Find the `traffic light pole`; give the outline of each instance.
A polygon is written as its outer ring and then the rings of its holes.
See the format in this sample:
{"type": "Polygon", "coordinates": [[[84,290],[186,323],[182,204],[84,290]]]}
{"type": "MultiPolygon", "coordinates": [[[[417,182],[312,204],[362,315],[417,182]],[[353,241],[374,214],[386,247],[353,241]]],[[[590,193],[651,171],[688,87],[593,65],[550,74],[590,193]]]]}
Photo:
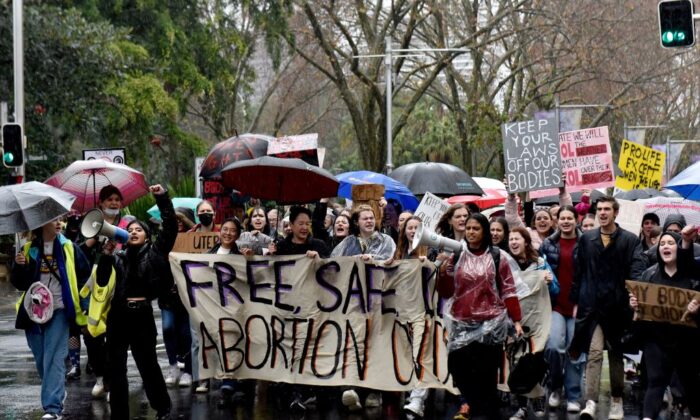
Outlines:
{"type": "MultiPolygon", "coordinates": [[[[23,71],[24,67],[23,56],[23,0],[13,0],[13,52],[14,74],[14,122],[21,125],[24,129],[24,78],[23,71]]],[[[25,162],[22,165],[15,169],[14,172],[17,184],[23,182],[25,175],[25,162]]],[[[26,157],[26,136],[23,140],[22,152],[26,157]]]]}

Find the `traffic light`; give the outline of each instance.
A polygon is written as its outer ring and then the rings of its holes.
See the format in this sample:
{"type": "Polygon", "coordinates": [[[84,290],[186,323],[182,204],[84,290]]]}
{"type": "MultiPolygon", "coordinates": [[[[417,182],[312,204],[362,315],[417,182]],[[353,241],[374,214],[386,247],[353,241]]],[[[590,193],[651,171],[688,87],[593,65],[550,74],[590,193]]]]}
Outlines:
{"type": "Polygon", "coordinates": [[[14,168],[22,166],[24,162],[23,137],[23,133],[22,126],[18,124],[9,123],[2,126],[3,159],[3,165],[9,168],[14,168]]]}
{"type": "Polygon", "coordinates": [[[693,17],[694,9],[693,4],[691,0],[672,0],[668,1],[663,1],[658,4],[659,10],[659,18],[660,38],[662,47],[666,48],[683,47],[692,46],[695,42],[695,30],[693,17]]]}

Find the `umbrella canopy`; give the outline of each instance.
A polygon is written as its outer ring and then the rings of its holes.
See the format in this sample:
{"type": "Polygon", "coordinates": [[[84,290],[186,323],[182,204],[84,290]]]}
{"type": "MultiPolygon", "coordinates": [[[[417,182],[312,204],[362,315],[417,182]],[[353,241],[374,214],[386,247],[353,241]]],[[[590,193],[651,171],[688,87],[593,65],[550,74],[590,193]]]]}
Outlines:
{"type": "Polygon", "coordinates": [[[390,176],[406,185],[415,195],[424,195],[427,191],[439,196],[468,195],[482,195],[483,191],[479,185],[465,172],[461,169],[453,165],[443,163],[429,162],[421,162],[404,165],[391,172],[390,176]]]}
{"type": "Polygon", "coordinates": [[[634,201],[634,200],[647,199],[657,197],[675,197],[679,196],[671,191],[661,191],[656,189],[648,188],[643,189],[637,189],[626,191],[619,192],[615,197],[615,198],[634,201]]]}
{"type": "Polygon", "coordinates": [[[208,154],[204,161],[200,172],[200,176],[205,179],[220,179],[223,168],[232,163],[244,160],[254,159],[259,157],[266,156],[269,142],[275,138],[266,135],[246,133],[238,136],[232,137],[215,145],[208,154]]]}
{"type": "Polygon", "coordinates": [[[500,180],[484,177],[471,177],[481,188],[485,190],[486,188],[500,190],[506,190],[505,184],[500,180]]]}
{"type": "Polygon", "coordinates": [[[396,180],[385,175],[369,171],[353,171],[337,175],[337,178],[340,183],[340,187],[337,191],[337,196],[352,199],[352,186],[356,185],[379,184],[385,186],[385,199],[396,199],[401,205],[403,209],[413,211],[419,206],[419,201],[412,193],[407,186],[396,180]]]}
{"type": "Polygon", "coordinates": [[[696,162],[677,175],[666,184],[666,188],[675,191],[685,198],[693,200],[700,201],[700,162],[696,162]]]}
{"type": "Polygon", "coordinates": [[[671,215],[683,215],[687,223],[700,226],[700,203],[680,197],[660,197],[638,200],[638,202],[643,203],[645,212],[656,213],[659,217],[661,226],[663,226],[667,217],[671,215]]]}
{"type": "MultiPolygon", "coordinates": [[[[540,205],[550,205],[559,204],[559,195],[553,195],[549,196],[541,197],[535,200],[535,204],[540,205]]],[[[591,204],[595,203],[599,198],[606,195],[600,191],[594,189],[591,190],[590,201],[591,204]]],[[[574,204],[581,202],[582,192],[580,191],[570,193],[574,204]]]]}
{"type": "MultiPolygon", "coordinates": [[[[187,208],[192,210],[196,215],[196,206],[203,200],[200,198],[180,197],[176,197],[172,199],[174,209],[175,208],[187,208]]],[[[154,218],[161,221],[161,216],[160,211],[156,205],[147,210],[147,213],[154,218]]]]}
{"type": "Polygon", "coordinates": [[[308,164],[301,159],[293,158],[286,159],[267,156],[236,162],[225,167],[221,173],[224,186],[235,189],[246,195],[260,199],[271,200],[286,204],[297,204],[313,202],[322,198],[337,196],[338,182],[332,174],[318,167],[308,164]]]}
{"type": "Polygon", "coordinates": [[[76,197],[66,192],[39,182],[33,181],[26,183],[0,187],[0,234],[12,234],[35,229],[69,212],[76,197]]]}
{"type": "Polygon", "coordinates": [[[85,212],[97,206],[99,194],[102,188],[108,185],[112,185],[118,188],[122,195],[122,206],[126,206],[132,202],[148,193],[148,187],[142,173],[126,165],[115,163],[101,159],[75,161],[67,167],[57,172],[44,182],[76,196],[76,200],[73,204],[73,209],[81,212],[85,212]]]}
{"type": "Polygon", "coordinates": [[[484,196],[476,195],[467,195],[453,196],[447,199],[446,201],[451,204],[461,203],[464,204],[473,203],[479,207],[479,209],[486,209],[503,204],[507,197],[507,192],[503,189],[484,188],[484,196]]]}

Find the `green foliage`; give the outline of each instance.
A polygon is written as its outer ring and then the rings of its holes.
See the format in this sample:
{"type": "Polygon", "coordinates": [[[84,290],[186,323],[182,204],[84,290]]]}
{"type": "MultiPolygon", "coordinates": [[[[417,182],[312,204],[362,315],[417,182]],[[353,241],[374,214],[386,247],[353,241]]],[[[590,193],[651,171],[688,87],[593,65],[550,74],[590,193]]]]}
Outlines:
{"type": "Polygon", "coordinates": [[[459,166],[463,166],[457,129],[453,117],[448,111],[443,109],[442,105],[431,99],[425,98],[419,103],[414,110],[406,126],[393,142],[395,167],[408,163],[426,161],[432,161],[449,163],[459,166]]]}

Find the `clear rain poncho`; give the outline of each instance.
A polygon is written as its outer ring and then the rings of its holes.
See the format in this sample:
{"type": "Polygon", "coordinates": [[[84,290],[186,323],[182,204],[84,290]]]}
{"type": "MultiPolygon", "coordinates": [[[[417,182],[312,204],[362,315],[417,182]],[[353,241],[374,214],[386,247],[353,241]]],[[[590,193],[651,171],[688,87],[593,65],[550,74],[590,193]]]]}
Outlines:
{"type": "Polygon", "coordinates": [[[330,257],[345,256],[352,256],[366,254],[370,255],[377,260],[386,260],[392,257],[395,252],[396,246],[393,240],[390,236],[375,231],[366,241],[358,236],[348,236],[333,249],[330,257]]]}
{"type": "Polygon", "coordinates": [[[449,334],[448,341],[448,353],[476,342],[487,344],[499,344],[504,342],[512,325],[503,300],[512,297],[517,297],[514,277],[508,262],[508,255],[500,249],[500,263],[498,268],[500,280],[500,285],[496,284],[496,268],[492,254],[488,250],[481,255],[476,255],[465,249],[455,267],[454,279],[455,283],[455,291],[453,297],[449,299],[444,312],[444,316],[449,334]]]}

